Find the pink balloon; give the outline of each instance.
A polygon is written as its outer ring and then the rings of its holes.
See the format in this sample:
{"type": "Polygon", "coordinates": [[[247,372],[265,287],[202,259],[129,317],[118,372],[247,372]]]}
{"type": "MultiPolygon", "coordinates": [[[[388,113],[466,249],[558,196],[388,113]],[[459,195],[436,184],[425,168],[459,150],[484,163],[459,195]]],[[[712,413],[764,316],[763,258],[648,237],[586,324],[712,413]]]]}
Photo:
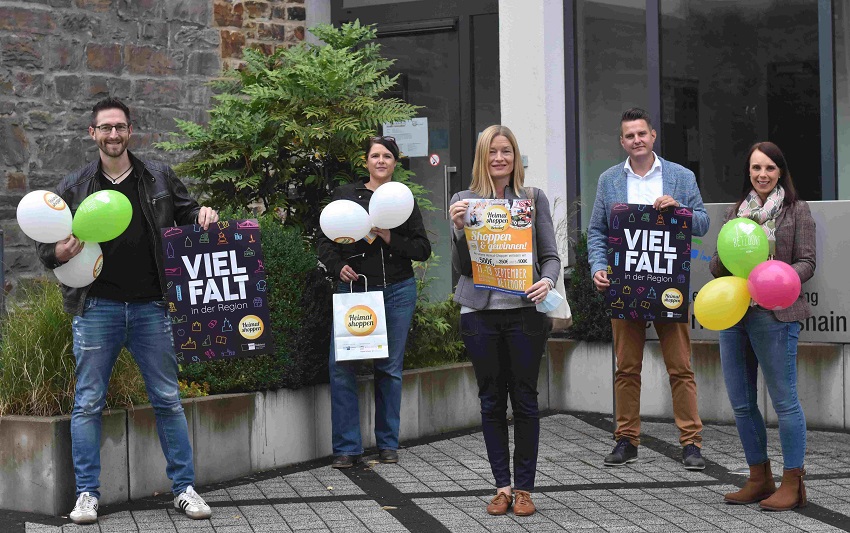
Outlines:
{"type": "Polygon", "coordinates": [[[769,260],[761,263],[752,270],[747,279],[747,285],[753,300],[763,308],[771,310],[780,310],[791,306],[799,297],[801,290],[801,281],[798,274],[789,264],[776,260],[769,260]]]}

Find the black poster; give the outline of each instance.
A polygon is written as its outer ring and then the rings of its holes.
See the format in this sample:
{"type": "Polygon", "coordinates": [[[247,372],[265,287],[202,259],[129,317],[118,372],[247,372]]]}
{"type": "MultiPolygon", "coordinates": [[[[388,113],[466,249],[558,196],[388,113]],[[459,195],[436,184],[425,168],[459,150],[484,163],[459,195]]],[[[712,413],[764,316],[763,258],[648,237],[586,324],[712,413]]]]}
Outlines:
{"type": "Polygon", "coordinates": [[[165,261],[164,265],[175,348],[179,364],[258,355],[272,352],[272,344],[267,296],[268,291],[260,242],[260,229],[256,219],[223,221],[211,225],[207,231],[197,224],[161,229],[165,261]]]}
{"type": "Polygon", "coordinates": [[[669,208],[659,211],[650,205],[638,204],[614,204],[609,218],[608,267],[608,277],[611,283],[606,295],[607,314],[613,318],[662,322],[689,322],[689,306],[688,302],[690,271],[692,210],[687,208],[669,208]]]}

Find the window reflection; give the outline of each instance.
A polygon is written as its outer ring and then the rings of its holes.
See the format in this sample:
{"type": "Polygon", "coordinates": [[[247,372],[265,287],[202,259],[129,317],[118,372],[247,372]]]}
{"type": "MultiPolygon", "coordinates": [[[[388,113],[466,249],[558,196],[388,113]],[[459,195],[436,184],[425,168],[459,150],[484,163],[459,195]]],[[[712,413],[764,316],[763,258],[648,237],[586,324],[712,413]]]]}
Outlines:
{"type": "Polygon", "coordinates": [[[647,79],[645,9],[645,0],[579,0],[576,5],[580,146],[580,162],[582,218],[582,227],[587,227],[596,193],[598,178],[603,171],[626,158],[619,142],[618,125],[623,111],[634,106],[647,107],[647,79]]]}
{"type": "Polygon", "coordinates": [[[726,0],[661,0],[662,152],[664,157],[691,168],[697,176],[705,202],[729,202],[737,196],[741,182],[742,158],[751,144],[762,139],[775,142],[784,152],[801,195],[806,200],[821,200],[820,99],[818,61],[818,0],[753,0],[746,2],[730,2],[726,0]]]}

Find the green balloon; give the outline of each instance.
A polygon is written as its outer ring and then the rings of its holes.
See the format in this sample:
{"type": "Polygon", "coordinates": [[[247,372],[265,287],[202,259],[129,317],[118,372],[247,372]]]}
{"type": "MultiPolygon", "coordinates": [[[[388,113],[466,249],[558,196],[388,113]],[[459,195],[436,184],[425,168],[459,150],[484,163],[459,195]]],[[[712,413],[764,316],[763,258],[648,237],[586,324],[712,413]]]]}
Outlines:
{"type": "Polygon", "coordinates": [[[738,218],[728,221],[719,231],[717,246],[718,254],[724,266],[734,275],[738,277],[746,278],[755,266],[767,260],[769,252],[769,246],[766,234],[758,223],[748,218],[738,218]]]}
{"type": "Polygon", "coordinates": [[[128,228],[132,215],[132,206],[128,198],[122,193],[112,190],[103,190],[92,194],[85,198],[78,208],[74,216],[72,224],[72,232],[80,240],[86,242],[104,242],[112,240],[122,234],[128,228]]]}

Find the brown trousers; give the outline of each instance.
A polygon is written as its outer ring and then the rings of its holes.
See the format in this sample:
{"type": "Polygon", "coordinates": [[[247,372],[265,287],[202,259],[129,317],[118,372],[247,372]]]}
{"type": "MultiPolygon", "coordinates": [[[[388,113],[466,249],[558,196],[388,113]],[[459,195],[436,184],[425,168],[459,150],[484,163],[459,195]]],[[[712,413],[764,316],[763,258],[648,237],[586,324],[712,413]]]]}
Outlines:
{"type": "MultiPolygon", "coordinates": [[[[617,360],[617,369],[615,375],[615,391],[617,428],[614,435],[615,441],[625,436],[636,447],[640,442],[640,406],[642,361],[646,336],[646,322],[612,319],[614,348],[617,360]]],[[[669,377],[675,422],[680,431],[680,445],[694,444],[701,447],[702,422],[698,414],[696,385],[690,362],[691,349],[688,323],[653,323],[661,344],[662,353],[669,377]]]]}

